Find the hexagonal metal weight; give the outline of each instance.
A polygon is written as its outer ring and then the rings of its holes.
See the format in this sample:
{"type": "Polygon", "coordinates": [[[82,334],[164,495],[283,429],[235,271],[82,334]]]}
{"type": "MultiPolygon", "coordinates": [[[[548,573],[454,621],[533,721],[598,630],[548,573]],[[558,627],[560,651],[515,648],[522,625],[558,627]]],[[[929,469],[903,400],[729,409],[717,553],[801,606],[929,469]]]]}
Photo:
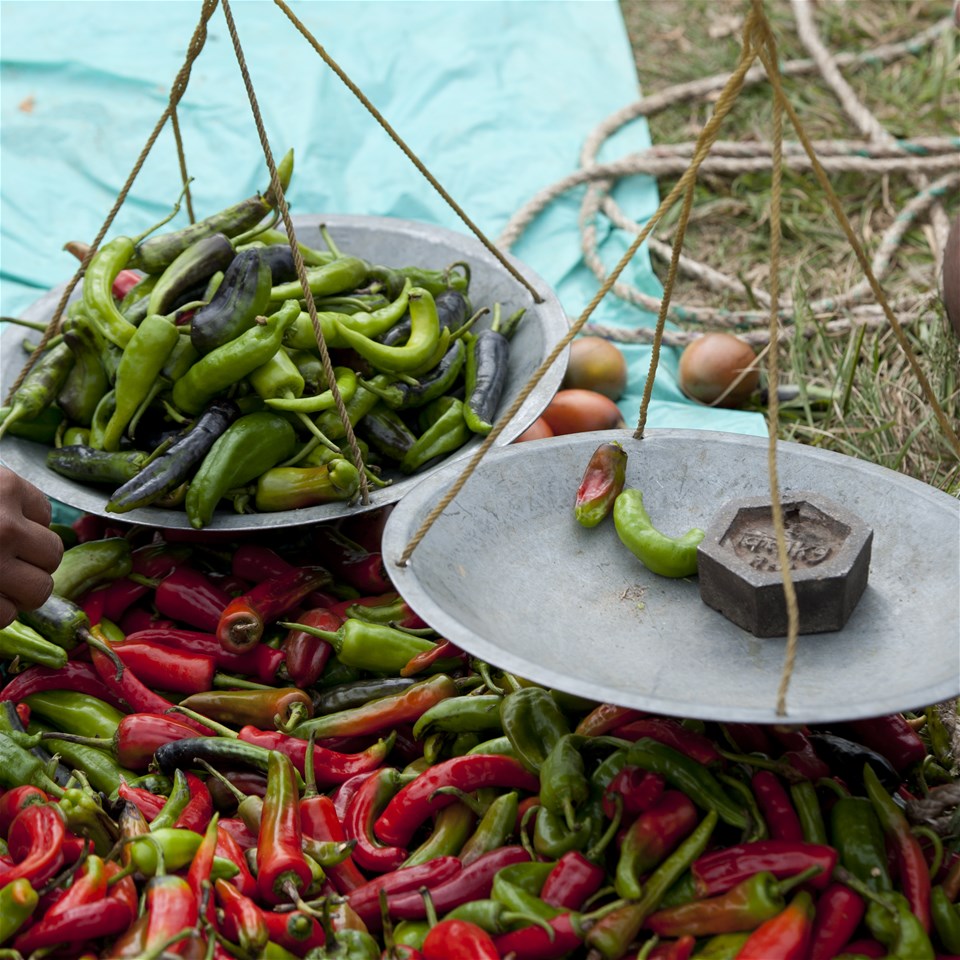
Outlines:
{"type": "MultiPolygon", "coordinates": [[[[864,522],[841,506],[814,493],[799,492],[782,503],[788,557],[799,610],[799,634],[839,631],[846,623],[867,585],[873,532],[864,522]]],[[[771,507],[770,498],[744,498],[727,503],[708,530],[698,549],[698,577],[701,600],[756,637],[786,636],[788,621],[771,507]]]]}

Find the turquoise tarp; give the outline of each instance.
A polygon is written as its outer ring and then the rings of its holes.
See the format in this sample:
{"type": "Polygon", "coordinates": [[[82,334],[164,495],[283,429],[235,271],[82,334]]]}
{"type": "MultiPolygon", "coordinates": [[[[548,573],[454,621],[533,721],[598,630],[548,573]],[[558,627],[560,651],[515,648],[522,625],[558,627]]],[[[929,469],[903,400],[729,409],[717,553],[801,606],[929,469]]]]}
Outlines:
{"type": "MultiPolygon", "coordinates": [[[[296,14],[484,232],[494,239],[517,210],[537,192],[574,171],[583,140],[602,120],[639,96],[633,57],[615,0],[345,0],[290,3],[296,14]]],[[[163,108],[201,9],[199,0],[9,2],[0,3],[0,309],[15,315],[49,287],[71,276],[77,264],[62,248],[65,241],[94,238],[163,108]]],[[[460,221],[275,5],[262,0],[233,0],[231,6],[274,153],[294,145],[298,159],[290,199],[293,212],[332,212],[412,218],[465,230],[460,221]]],[[[202,216],[265,187],[262,154],[223,14],[217,10],[179,112],[196,211],[202,216]]],[[[582,187],[552,202],[511,249],[554,287],[570,317],[578,316],[597,290],[597,279],[581,262],[578,223],[582,187]]],[[[686,401],[674,382],[679,350],[666,349],[647,422],[652,427],[702,428],[763,435],[763,419],[756,414],[708,409],[686,401]]],[[[109,234],[138,233],[168,210],[180,187],[173,136],[168,129],[161,135],[109,234]]],[[[630,370],[630,388],[620,404],[628,423],[635,424],[649,359],[648,346],[623,346],[630,370]]],[[[652,213],[658,202],[655,182],[634,177],[617,188],[618,203],[637,221],[652,213]]],[[[652,316],[608,295],[591,317],[600,324],[652,325],[652,316]]],[[[601,161],[650,146],[646,123],[638,119],[605,144],[601,161]]],[[[642,249],[623,278],[655,296],[660,288],[642,249]]],[[[612,229],[600,247],[606,264],[614,265],[631,239],[612,229]]]]}

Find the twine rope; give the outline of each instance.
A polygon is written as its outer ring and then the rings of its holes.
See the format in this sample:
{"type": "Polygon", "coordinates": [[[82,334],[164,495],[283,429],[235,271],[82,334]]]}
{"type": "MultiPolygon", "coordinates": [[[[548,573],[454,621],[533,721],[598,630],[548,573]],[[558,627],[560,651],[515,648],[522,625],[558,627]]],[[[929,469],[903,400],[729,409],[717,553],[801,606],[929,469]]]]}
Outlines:
{"type": "Polygon", "coordinates": [[[145,144],[104,222],[74,275],[65,287],[54,313],[35,350],[31,352],[10,389],[7,399],[16,391],[39,358],[47,344],[59,330],[61,319],[67,303],[119,211],[161,131],[185,93],[193,64],[203,49],[207,36],[207,23],[217,7],[219,0],[203,0],[200,19],[192,35],[184,61],[172,84],[167,104],[145,144]]]}
{"type": "Polygon", "coordinates": [[[337,385],[332,362],[321,328],[312,292],[307,278],[305,265],[263,122],[261,113],[231,10],[229,0],[222,0],[223,9],[248,98],[257,132],[270,174],[272,191],[275,195],[277,207],[284,224],[301,288],[319,350],[322,365],[328,386],[331,391],[336,409],[344,427],[354,464],[359,472],[361,501],[366,505],[369,501],[369,492],[363,459],[341,394],[337,385]]]}

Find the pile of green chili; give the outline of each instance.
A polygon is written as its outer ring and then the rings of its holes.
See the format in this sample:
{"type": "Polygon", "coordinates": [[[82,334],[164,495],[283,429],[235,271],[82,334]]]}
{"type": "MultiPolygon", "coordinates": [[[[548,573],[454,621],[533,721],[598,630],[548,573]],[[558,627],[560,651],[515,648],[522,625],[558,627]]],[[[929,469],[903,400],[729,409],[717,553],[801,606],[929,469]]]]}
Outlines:
{"type": "MultiPolygon", "coordinates": [[[[224,502],[239,512],[288,510],[357,497],[362,481],[325,367],[287,236],[276,230],[275,200],[269,190],[179,230],[155,233],[168,218],[139,237],[116,236],[96,251],[85,270],[81,298],[69,306],[59,335],[51,339],[0,415],[0,430],[51,445],[46,465],[58,474],[105,491],[108,510],[120,514],[149,504],[185,510],[193,527],[205,527],[224,502]]],[[[367,483],[382,486],[430,466],[491,429],[507,379],[510,339],[524,312],[501,318],[499,303],[472,310],[469,265],[458,261],[440,269],[384,266],[340,250],[324,228],[325,250],[298,245],[323,340],[330,351],[334,383],[356,436],[367,483]],[[492,311],[492,323],[474,332],[477,319],[492,311]]],[[[284,188],[289,185],[293,167],[292,150],[277,168],[284,188]]]]}

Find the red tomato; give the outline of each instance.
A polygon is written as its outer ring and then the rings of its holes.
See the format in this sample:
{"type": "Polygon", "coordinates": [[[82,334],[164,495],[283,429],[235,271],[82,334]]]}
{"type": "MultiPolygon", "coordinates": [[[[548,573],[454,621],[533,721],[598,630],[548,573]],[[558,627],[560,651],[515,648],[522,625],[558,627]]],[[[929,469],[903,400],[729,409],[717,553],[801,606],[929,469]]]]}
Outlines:
{"type": "Polygon", "coordinates": [[[624,428],[626,424],[619,409],[614,401],[602,394],[592,390],[580,389],[559,390],[542,416],[556,435],[624,428]]]}
{"type": "Polygon", "coordinates": [[[543,417],[539,417],[520,435],[513,442],[521,442],[555,436],[554,432],[543,417]]]}

